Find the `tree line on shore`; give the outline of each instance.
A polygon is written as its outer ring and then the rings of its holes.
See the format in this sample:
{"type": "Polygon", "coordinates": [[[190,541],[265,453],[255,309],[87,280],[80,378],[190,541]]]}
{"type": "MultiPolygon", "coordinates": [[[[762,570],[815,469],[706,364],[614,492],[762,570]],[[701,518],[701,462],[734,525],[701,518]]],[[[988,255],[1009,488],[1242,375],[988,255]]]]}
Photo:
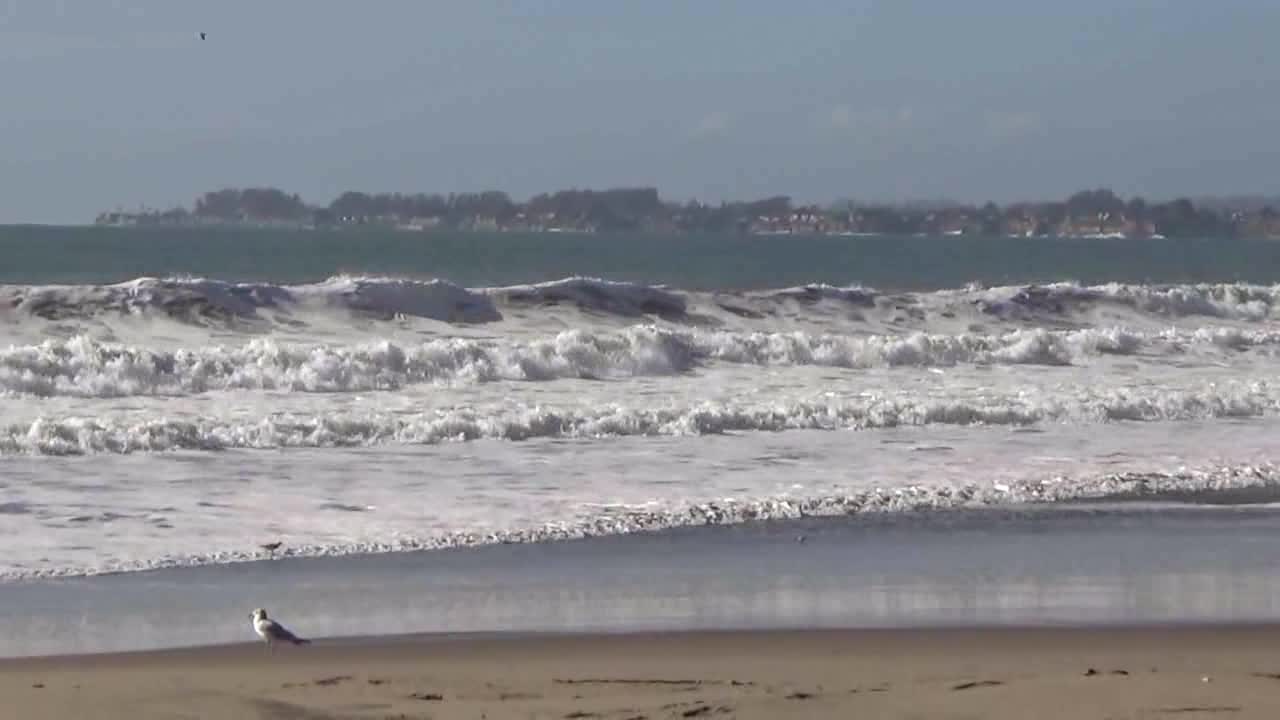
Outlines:
{"type": "Polygon", "coordinates": [[[1194,201],[1188,198],[1150,204],[1141,197],[1123,198],[1108,189],[1084,190],[1062,201],[972,205],[943,202],[907,204],[866,204],[850,201],[824,206],[799,204],[784,195],[750,201],[717,203],[663,201],[656,188],[624,188],[604,190],[568,190],[539,194],[519,203],[502,191],[442,194],[422,194],[345,192],[323,207],[306,203],[299,195],[268,187],[224,188],[202,194],[191,209],[180,207],[164,211],[110,212],[98,216],[99,225],[195,225],[226,224],[284,226],[318,228],[369,225],[423,231],[435,229],[506,231],[744,233],[783,234],[883,234],[1162,237],[1280,237],[1280,200],[1261,197],[1194,201]]]}

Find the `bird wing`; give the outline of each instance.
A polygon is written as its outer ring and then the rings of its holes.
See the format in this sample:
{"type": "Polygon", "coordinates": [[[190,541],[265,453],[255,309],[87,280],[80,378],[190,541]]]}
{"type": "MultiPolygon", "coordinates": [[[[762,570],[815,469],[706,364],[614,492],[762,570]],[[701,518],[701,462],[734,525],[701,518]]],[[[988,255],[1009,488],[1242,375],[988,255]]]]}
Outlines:
{"type": "Polygon", "coordinates": [[[263,624],[263,632],[273,639],[289,642],[297,643],[301,641],[297,636],[283,626],[273,620],[268,619],[263,624]]]}

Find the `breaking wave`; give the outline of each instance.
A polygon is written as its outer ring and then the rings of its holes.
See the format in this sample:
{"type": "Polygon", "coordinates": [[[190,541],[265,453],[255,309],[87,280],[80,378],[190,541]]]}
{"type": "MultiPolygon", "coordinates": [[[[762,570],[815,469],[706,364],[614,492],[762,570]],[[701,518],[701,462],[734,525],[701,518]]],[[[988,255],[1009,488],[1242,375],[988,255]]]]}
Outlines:
{"type": "Polygon", "coordinates": [[[854,369],[893,367],[943,367],[967,364],[1073,365],[1104,355],[1179,355],[1280,346],[1280,332],[1221,328],[1145,333],[1117,328],[1064,331],[1033,329],[996,334],[815,335],[804,332],[750,333],[668,329],[647,324],[614,331],[569,330],[546,339],[520,342],[452,338],[407,345],[384,341],[352,345],[295,344],[260,338],[239,346],[214,346],[162,351],[99,341],[84,335],[0,350],[0,394],[96,398],[155,395],[185,395],[217,390],[272,390],[302,392],[359,392],[393,390],[420,383],[466,384],[499,381],[543,381],[572,378],[600,379],[679,374],[713,362],[755,366],[815,366],[854,369]]]}
{"type": "Polygon", "coordinates": [[[752,431],[817,430],[856,430],[935,425],[1025,426],[1058,422],[1167,421],[1220,418],[1248,418],[1275,414],[1280,408],[1280,392],[1262,382],[1227,385],[1208,385],[1201,390],[1165,390],[1150,387],[1099,391],[1083,388],[1046,397],[1020,393],[946,399],[911,396],[833,398],[764,402],[703,402],[682,406],[632,407],[616,404],[569,407],[510,405],[484,409],[461,407],[416,413],[334,411],[321,414],[277,414],[260,418],[156,418],[136,420],[83,417],[44,418],[0,427],[0,454],[70,455],[198,450],[351,447],[397,444],[430,444],[488,439],[519,441],[540,438],[594,438],[628,436],[690,436],[752,431]]]}
{"type": "Polygon", "coordinates": [[[1275,319],[1280,300],[1280,285],[1216,284],[1158,285],[1114,284],[1086,286],[1066,282],[1040,285],[965,288],[932,292],[889,294],[858,286],[809,285],[770,291],[695,293],[636,283],[577,277],[542,283],[493,288],[465,288],[446,281],[378,277],[338,276],[317,283],[293,285],[231,282],[204,278],[142,278],[111,285],[56,286],[0,285],[0,307],[47,320],[86,318],[104,314],[156,315],[194,324],[241,322],[287,322],[306,310],[342,309],[380,319],[415,317],[457,324],[483,324],[502,320],[505,312],[571,307],[592,313],[629,318],[648,316],[679,322],[705,321],[702,312],[723,311],[742,318],[764,317],[805,306],[832,305],[855,309],[908,309],[926,320],[972,311],[997,320],[1032,322],[1049,318],[1069,322],[1095,310],[1117,309],[1156,319],[1204,317],[1253,322],[1275,319]]]}
{"type": "Polygon", "coordinates": [[[339,308],[380,318],[417,317],[459,324],[491,323],[502,319],[495,300],[511,306],[543,306],[569,304],[591,311],[626,316],[654,315],[677,318],[685,313],[685,299],[674,292],[638,284],[586,278],[570,278],[540,284],[473,290],[446,281],[372,277],[337,276],[319,283],[289,286],[264,283],[237,283],[201,278],[141,278],[118,284],[86,286],[0,286],[0,303],[22,313],[52,321],[88,317],[106,313],[137,314],[154,313],[177,320],[204,324],[212,321],[263,320],[262,311],[294,312],[309,309],[339,308]]]}
{"type": "Polygon", "coordinates": [[[970,291],[985,312],[1001,316],[1020,316],[1046,313],[1063,316],[1097,307],[1111,306],[1131,309],[1141,313],[1168,318],[1190,317],[1194,316],[1253,321],[1273,319],[1276,308],[1280,305],[1280,285],[1265,286],[1242,284],[1138,285],[1114,283],[1096,286],[1082,286],[1072,283],[1056,283],[1045,285],[1013,288],[1005,287],[970,291]]]}

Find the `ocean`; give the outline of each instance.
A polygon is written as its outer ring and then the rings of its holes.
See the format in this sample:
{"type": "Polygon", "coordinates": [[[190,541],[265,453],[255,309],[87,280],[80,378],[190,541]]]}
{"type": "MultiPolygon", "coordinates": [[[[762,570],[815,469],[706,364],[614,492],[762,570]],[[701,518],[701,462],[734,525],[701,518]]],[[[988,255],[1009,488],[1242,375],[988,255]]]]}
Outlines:
{"type": "MultiPolygon", "coordinates": [[[[935,558],[935,573],[955,584],[974,577],[945,572],[951,517],[990,559],[991,537],[1010,547],[1055,547],[1055,530],[1082,511],[1117,543],[1137,543],[1148,569],[1162,567],[1160,547],[1184,547],[1179,577],[1200,577],[1221,562],[1221,554],[1185,554],[1186,536],[1206,527],[1250,552],[1275,549],[1273,504],[1280,501],[1280,242],[895,237],[714,237],[0,227],[0,596],[22,606],[67,607],[48,622],[87,622],[86,587],[133,598],[141,588],[220,587],[210,598],[252,595],[252,577],[297,602],[304,595],[316,624],[337,633],[445,629],[435,619],[394,626],[392,612],[433,586],[403,580],[405,562],[448,566],[457,583],[485,582],[500,602],[514,603],[496,570],[527,547],[536,559],[517,575],[585,546],[645,549],[645,581],[632,585],[661,587],[665,573],[686,583],[672,597],[725,597],[697,589],[692,570],[737,577],[736,598],[778,591],[781,575],[753,571],[748,560],[768,547],[791,589],[828,588],[830,567],[850,568],[849,553],[878,551],[880,578],[896,566],[891,545],[935,558]],[[400,587],[374,627],[327,616],[313,593],[357,567],[381,568],[387,587],[400,587]],[[286,588],[263,567],[310,576],[306,591],[286,588]],[[444,558],[472,558],[486,568],[468,581],[444,558]]],[[[875,593],[850,580],[821,613],[783,602],[762,615],[723,604],[670,617],[671,601],[635,610],[620,627],[712,619],[714,624],[912,619],[948,593],[931,591],[935,601],[878,607],[875,593]]],[[[24,635],[1,655],[165,644],[164,637],[94,615],[94,632],[24,635]]],[[[539,618],[450,598],[474,614],[454,624],[476,630],[609,625],[598,602],[566,617],[552,597],[539,618]]],[[[190,632],[194,642],[235,639],[244,611],[190,632]]],[[[1056,560],[1055,583],[1090,575],[1072,562],[1056,560]]],[[[614,560],[578,562],[576,582],[588,584],[582,567],[614,572],[614,560]]],[[[1250,594],[1250,614],[1265,616],[1272,606],[1250,594]]],[[[1072,619],[1101,611],[1010,617],[1072,619]]],[[[996,601],[966,605],[992,619],[996,601]]],[[[1073,544],[1095,532],[1061,531],[1073,544]]],[[[1108,566],[1109,578],[1144,571],[1108,566]]]]}

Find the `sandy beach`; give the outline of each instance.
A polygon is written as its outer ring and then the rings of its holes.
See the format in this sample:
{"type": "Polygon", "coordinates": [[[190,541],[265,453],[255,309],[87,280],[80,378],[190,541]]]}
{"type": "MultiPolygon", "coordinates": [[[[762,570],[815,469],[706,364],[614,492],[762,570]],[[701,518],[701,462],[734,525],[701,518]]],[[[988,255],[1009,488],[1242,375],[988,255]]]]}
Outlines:
{"type": "Polygon", "coordinates": [[[325,641],[268,654],[261,645],[238,645],[152,652],[0,661],[0,691],[5,699],[4,717],[29,719],[254,718],[319,720],[333,718],[692,718],[696,717],[797,718],[1274,718],[1280,714],[1280,626],[1187,626],[1134,628],[986,629],[739,632],[562,636],[427,636],[325,641]]]}

